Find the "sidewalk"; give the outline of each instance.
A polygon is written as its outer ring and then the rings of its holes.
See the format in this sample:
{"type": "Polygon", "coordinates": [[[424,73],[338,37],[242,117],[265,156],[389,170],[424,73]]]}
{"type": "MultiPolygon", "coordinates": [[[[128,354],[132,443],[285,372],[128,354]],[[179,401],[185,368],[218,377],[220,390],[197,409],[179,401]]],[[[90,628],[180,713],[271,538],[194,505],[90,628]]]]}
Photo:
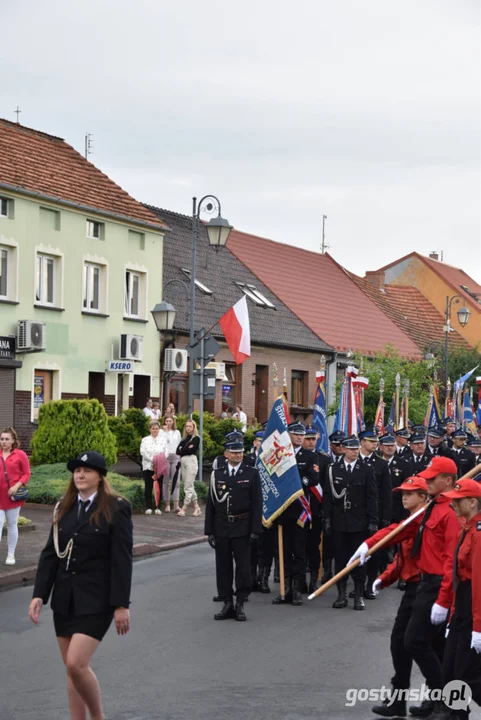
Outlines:
{"type": "MultiPolygon", "coordinates": [[[[192,517],[190,508],[189,515],[179,519],[174,513],[164,513],[160,516],[137,514],[133,514],[134,544],[134,554],[136,558],[193,544],[203,542],[204,517],[192,517]]],[[[32,504],[26,504],[21,511],[21,516],[30,519],[35,526],[35,530],[20,528],[19,537],[16,553],[16,566],[5,566],[6,548],[6,531],[4,531],[0,548],[0,591],[10,587],[32,583],[34,578],[39,555],[47,540],[52,520],[53,506],[32,504]]]]}

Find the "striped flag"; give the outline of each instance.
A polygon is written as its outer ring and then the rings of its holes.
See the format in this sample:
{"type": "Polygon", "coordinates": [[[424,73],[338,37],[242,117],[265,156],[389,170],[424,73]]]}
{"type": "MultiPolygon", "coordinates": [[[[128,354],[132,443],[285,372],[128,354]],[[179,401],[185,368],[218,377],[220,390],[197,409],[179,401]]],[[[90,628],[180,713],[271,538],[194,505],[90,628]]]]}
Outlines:
{"type": "Polygon", "coordinates": [[[396,415],[395,406],[395,396],[393,393],[393,396],[389,415],[388,422],[386,426],[386,431],[387,429],[390,433],[394,433],[395,427],[395,419],[396,415]]]}
{"type": "Polygon", "coordinates": [[[319,436],[316,445],[316,451],[328,453],[329,449],[329,443],[327,425],[326,392],[325,385],[325,371],[321,370],[316,373],[317,386],[312,419],[312,425],[317,429],[319,436]]]}
{"type": "Polygon", "coordinates": [[[377,429],[379,434],[382,435],[385,433],[384,419],[385,405],[384,401],[380,399],[377,408],[375,418],[374,425],[377,429]]]}

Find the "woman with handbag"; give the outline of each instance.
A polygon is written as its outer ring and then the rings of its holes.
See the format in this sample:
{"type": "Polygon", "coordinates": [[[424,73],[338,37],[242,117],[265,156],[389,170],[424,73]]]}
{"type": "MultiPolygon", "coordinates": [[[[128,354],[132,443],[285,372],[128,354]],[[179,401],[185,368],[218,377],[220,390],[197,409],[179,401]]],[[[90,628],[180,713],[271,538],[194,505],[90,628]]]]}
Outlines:
{"type": "Polygon", "coordinates": [[[61,655],[66,668],[70,712],[72,720],[85,720],[88,711],[92,720],[104,720],[99,684],[90,664],[93,655],[114,619],[118,635],[124,635],[129,631],[130,623],[129,605],[131,588],[133,535],[130,503],[114,493],[107,479],[106,459],[98,452],[88,450],[67,463],[67,467],[73,474],[64,496],[54,509],[54,518],[49,538],[40,556],[32,599],[29,608],[29,618],[36,624],[42,607],[47,603],[53,588],[51,604],[54,615],[54,624],[61,655]]]}
{"type": "Polygon", "coordinates": [[[2,536],[3,526],[6,518],[7,528],[7,556],[5,564],[10,565],[15,565],[15,552],[18,540],[18,521],[20,510],[28,496],[26,485],[30,477],[30,465],[26,454],[20,449],[17,433],[12,427],[6,427],[0,434],[0,541],[2,536]]]}

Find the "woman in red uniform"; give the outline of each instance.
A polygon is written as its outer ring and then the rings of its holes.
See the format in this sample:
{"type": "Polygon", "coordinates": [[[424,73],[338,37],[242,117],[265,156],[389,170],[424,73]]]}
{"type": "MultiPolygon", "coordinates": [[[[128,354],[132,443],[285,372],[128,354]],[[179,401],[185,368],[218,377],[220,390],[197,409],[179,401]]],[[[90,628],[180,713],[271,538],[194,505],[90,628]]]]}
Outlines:
{"type": "MultiPolygon", "coordinates": [[[[454,555],[453,572],[453,579],[455,594],[444,657],[443,667],[445,684],[455,679],[469,684],[474,702],[481,706],[481,485],[473,479],[465,479],[456,483],[452,491],[443,494],[450,499],[455,512],[462,523],[462,527],[454,555]]],[[[468,710],[458,709],[433,715],[432,720],[464,719],[469,717],[468,710]]]]}
{"type": "Polygon", "coordinates": [[[7,526],[7,556],[5,564],[10,565],[15,565],[15,551],[18,540],[18,519],[21,507],[24,505],[24,501],[16,501],[12,499],[22,486],[26,485],[30,477],[30,468],[27,456],[19,447],[18,435],[12,427],[6,427],[0,434],[0,541],[2,535],[3,525],[6,518],[7,526]]]}

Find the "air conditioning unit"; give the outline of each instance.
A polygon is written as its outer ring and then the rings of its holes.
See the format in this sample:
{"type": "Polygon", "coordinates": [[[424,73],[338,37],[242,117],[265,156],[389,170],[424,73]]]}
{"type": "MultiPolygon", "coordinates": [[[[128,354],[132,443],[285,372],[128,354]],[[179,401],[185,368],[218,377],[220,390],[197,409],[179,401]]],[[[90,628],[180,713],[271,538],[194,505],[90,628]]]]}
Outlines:
{"type": "Polygon", "coordinates": [[[29,352],[42,351],[46,349],[46,323],[29,320],[20,320],[17,324],[17,335],[16,348],[17,352],[29,352]]]}
{"type": "Polygon", "coordinates": [[[188,364],[188,351],[184,349],[169,348],[165,350],[164,359],[164,372],[171,372],[186,373],[188,364]]]}
{"type": "Polygon", "coordinates": [[[210,362],[206,365],[206,369],[215,369],[216,373],[216,379],[219,380],[226,381],[227,379],[225,372],[225,363],[219,362],[210,362]]]}
{"type": "Polygon", "coordinates": [[[119,360],[125,360],[142,361],[143,357],[143,336],[128,334],[122,334],[120,340],[120,345],[119,360]]]}

